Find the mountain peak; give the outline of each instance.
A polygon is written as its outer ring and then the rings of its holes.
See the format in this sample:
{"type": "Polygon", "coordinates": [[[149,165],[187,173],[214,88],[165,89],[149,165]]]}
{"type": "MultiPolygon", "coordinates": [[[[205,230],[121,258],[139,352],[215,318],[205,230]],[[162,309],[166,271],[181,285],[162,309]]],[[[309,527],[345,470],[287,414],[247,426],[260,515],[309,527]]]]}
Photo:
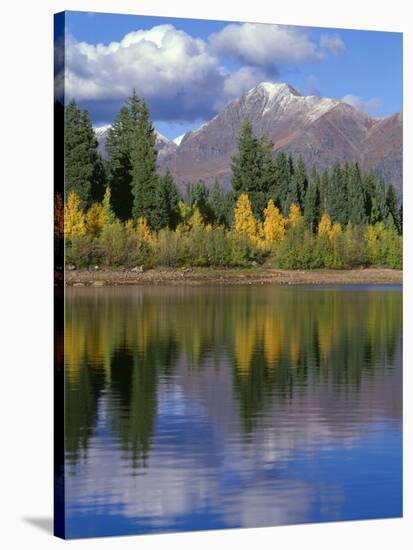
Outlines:
{"type": "Polygon", "coordinates": [[[263,91],[270,99],[275,96],[281,94],[288,94],[298,96],[302,96],[299,92],[287,83],[274,83],[265,81],[260,83],[255,87],[248,92],[248,94],[253,93],[257,91],[263,91]]]}

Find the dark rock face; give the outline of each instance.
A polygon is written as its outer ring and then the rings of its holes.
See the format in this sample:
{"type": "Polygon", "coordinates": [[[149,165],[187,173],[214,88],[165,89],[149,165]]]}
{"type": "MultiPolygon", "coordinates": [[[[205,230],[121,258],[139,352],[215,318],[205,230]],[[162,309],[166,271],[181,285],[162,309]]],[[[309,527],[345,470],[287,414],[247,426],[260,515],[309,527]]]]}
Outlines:
{"type": "Polygon", "coordinates": [[[177,182],[183,187],[187,182],[203,180],[209,185],[217,176],[223,187],[229,187],[231,158],[236,151],[238,138],[242,124],[247,117],[251,120],[256,135],[267,134],[273,143],[274,155],[281,150],[290,153],[295,157],[302,155],[309,169],[314,165],[321,169],[332,165],[335,161],[344,162],[358,161],[363,169],[370,169],[389,182],[393,182],[400,191],[402,183],[402,118],[400,114],[380,119],[376,119],[357,109],[339,100],[314,96],[302,96],[293,88],[286,84],[261,83],[238,99],[231,102],[216,116],[197,130],[186,133],[179,145],[162,137],[158,139],[157,147],[159,151],[158,162],[161,171],[169,167],[177,182]]]}

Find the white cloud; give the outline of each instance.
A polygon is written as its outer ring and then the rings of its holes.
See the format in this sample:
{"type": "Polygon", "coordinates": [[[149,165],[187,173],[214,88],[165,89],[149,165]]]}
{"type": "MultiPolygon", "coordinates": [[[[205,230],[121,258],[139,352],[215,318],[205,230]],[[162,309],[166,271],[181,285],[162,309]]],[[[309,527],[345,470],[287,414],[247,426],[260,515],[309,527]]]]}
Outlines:
{"type": "Polygon", "coordinates": [[[342,101],[360,110],[368,112],[376,112],[382,110],[382,101],[378,98],[372,98],[368,100],[365,100],[359,96],[358,96],[352,94],[348,94],[342,97],[342,101]]]}
{"type": "Polygon", "coordinates": [[[113,42],[108,45],[69,41],[66,51],[66,95],[80,100],[92,100],[96,101],[123,100],[130,95],[132,88],[136,88],[138,95],[145,97],[156,114],[163,114],[168,108],[180,113],[183,117],[188,116],[211,105],[221,91],[224,73],[215,54],[210,52],[203,40],[194,38],[170,25],[160,25],[148,30],[139,30],[128,34],[119,42],[113,42]]]}
{"type": "Polygon", "coordinates": [[[217,52],[235,57],[245,63],[256,66],[277,67],[281,64],[294,64],[320,60],[323,54],[318,47],[303,30],[297,28],[275,25],[246,23],[244,24],[229,24],[220,31],[211,35],[210,40],[212,47],[217,52]]]}
{"type": "Polygon", "coordinates": [[[238,97],[255,86],[258,83],[268,79],[267,73],[263,70],[259,68],[247,66],[244,66],[227,76],[224,83],[224,98],[229,99],[238,97]]]}
{"type": "Polygon", "coordinates": [[[320,48],[325,51],[333,54],[337,55],[343,52],[345,48],[345,45],[339,35],[329,35],[323,34],[320,38],[320,48]]]}
{"type": "MultiPolygon", "coordinates": [[[[211,117],[229,101],[255,86],[261,81],[278,79],[280,70],[303,62],[321,60],[327,51],[338,52],[340,37],[321,37],[320,46],[302,29],[275,25],[246,23],[242,24],[229,24],[220,31],[211,35],[208,41],[193,37],[169,24],[155,26],[147,30],[136,30],[125,35],[120,41],[107,44],[91,44],[66,37],[65,93],[67,98],[74,98],[83,106],[87,107],[95,122],[110,121],[133,89],[148,102],[153,119],[180,122],[205,120],[211,117]],[[222,62],[221,55],[233,56],[243,64],[240,68],[230,71],[222,62]]],[[[62,82],[62,73],[56,77],[56,82],[62,82]]]]}

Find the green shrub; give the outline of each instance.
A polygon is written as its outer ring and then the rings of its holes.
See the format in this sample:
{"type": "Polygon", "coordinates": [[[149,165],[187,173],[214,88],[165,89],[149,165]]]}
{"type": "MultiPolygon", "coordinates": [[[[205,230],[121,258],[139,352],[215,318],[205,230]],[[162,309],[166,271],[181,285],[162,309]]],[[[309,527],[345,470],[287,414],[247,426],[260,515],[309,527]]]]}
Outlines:
{"type": "Polygon", "coordinates": [[[100,264],[102,257],[102,252],[96,240],[91,236],[87,234],[82,235],[75,235],[70,241],[66,241],[65,257],[67,264],[72,264],[78,268],[84,268],[93,265],[100,264]]]}
{"type": "Polygon", "coordinates": [[[289,230],[285,238],[275,247],[273,252],[274,258],[274,265],[283,269],[308,269],[313,267],[314,261],[314,239],[312,233],[306,229],[303,220],[298,220],[289,230]]]}

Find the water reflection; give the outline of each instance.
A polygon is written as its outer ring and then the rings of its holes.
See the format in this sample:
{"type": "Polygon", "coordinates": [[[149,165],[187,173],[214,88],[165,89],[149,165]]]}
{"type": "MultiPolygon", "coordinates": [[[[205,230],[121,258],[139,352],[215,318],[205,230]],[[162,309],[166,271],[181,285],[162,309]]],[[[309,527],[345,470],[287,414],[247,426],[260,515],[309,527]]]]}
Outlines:
{"type": "Polygon", "coordinates": [[[401,292],[397,289],[316,289],[265,287],[85,289],[69,289],[66,300],[65,364],[66,380],[66,456],[69,536],[80,536],[189,529],[266,525],[399,515],[401,510],[401,292]]]}

